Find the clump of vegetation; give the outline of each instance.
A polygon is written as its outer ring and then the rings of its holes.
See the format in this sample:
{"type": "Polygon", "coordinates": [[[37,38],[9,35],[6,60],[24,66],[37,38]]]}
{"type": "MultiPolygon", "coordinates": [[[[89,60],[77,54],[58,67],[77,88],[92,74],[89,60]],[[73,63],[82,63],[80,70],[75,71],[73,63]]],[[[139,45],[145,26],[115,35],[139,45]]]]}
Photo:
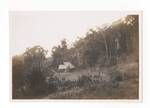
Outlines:
{"type": "Polygon", "coordinates": [[[27,49],[27,50],[22,56],[18,57],[14,57],[13,60],[13,95],[14,93],[13,98],[21,98],[22,96],[23,95],[30,98],[30,97],[42,95],[46,93],[47,91],[48,86],[45,80],[46,76],[45,75],[47,74],[45,74],[47,70],[43,64],[43,63],[46,59],[46,50],[39,46],[35,46],[35,47],[27,49]],[[21,97],[18,96],[21,95],[21,97]]]}

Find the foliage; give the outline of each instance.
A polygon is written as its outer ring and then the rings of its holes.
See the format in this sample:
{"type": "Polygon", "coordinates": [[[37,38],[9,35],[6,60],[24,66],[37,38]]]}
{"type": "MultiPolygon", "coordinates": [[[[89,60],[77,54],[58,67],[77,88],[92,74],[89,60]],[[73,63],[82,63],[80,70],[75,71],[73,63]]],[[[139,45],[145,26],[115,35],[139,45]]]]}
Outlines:
{"type": "Polygon", "coordinates": [[[52,52],[53,62],[53,67],[57,68],[58,65],[63,63],[65,61],[69,59],[67,57],[68,53],[67,55],[68,51],[66,39],[64,39],[61,41],[61,45],[55,46],[52,48],[52,52]]]}
{"type": "Polygon", "coordinates": [[[21,94],[21,88],[23,84],[23,79],[22,81],[23,77],[23,65],[24,67],[23,63],[23,59],[22,61],[23,57],[21,56],[14,56],[12,59],[12,72],[13,70],[12,77],[12,86],[13,94],[13,98],[17,98],[19,94],[20,96],[21,94]]]}
{"type": "MultiPolygon", "coordinates": [[[[32,97],[42,95],[45,93],[49,93],[56,92],[61,84],[65,87],[71,88],[75,85],[82,86],[86,87],[88,83],[90,85],[94,82],[87,76],[81,76],[77,82],[67,81],[61,81],[53,76],[53,72],[57,72],[58,66],[66,61],[72,62],[71,63],[76,66],[76,69],[84,68],[88,68],[88,67],[92,68],[96,66],[100,67],[105,66],[113,66],[118,64],[121,62],[126,62],[124,61],[131,57],[131,61],[139,61],[139,48],[139,24],[138,19],[139,21],[138,15],[129,15],[124,18],[114,22],[110,25],[102,28],[99,27],[91,29],[87,32],[84,38],[80,38],[74,42],[73,47],[69,48],[66,39],[61,40],[60,45],[52,47],[52,65],[46,66],[48,58],[46,59],[47,51],[40,46],[35,46],[31,48],[27,48],[27,50],[21,55],[12,57],[12,61],[13,93],[13,98],[18,98],[27,96],[32,97]]],[[[111,75],[111,81],[109,81],[113,83],[107,85],[117,85],[119,81],[123,81],[123,76],[120,72],[112,70],[111,75]]]]}

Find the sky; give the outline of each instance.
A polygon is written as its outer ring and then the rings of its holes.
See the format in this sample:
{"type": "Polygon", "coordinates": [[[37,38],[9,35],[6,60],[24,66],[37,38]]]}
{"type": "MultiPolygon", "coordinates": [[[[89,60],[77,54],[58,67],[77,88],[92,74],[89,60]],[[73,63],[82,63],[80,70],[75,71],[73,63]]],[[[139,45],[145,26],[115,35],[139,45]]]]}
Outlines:
{"type": "Polygon", "coordinates": [[[25,52],[26,48],[30,48],[36,45],[39,45],[48,50],[50,55],[52,47],[57,45],[60,44],[60,41],[65,38],[70,46],[74,41],[78,39],[78,37],[84,37],[90,28],[99,27],[103,26],[105,24],[110,24],[114,21],[126,16],[128,14],[124,12],[94,11],[11,11],[9,15],[10,28],[10,32],[11,50],[12,55],[16,55],[21,54],[25,52]]]}

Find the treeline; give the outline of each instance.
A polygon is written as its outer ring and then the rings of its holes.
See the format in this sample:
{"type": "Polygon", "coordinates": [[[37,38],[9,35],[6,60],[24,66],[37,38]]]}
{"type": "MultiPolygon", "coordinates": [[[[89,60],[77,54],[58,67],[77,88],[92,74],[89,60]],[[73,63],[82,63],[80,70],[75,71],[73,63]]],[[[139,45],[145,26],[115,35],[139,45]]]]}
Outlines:
{"type": "Polygon", "coordinates": [[[67,44],[65,40],[62,40],[61,45],[55,46],[52,51],[52,56],[54,60],[53,62],[54,66],[57,66],[64,61],[70,61],[77,67],[92,67],[98,64],[99,65],[114,65],[122,60],[126,60],[128,56],[129,57],[133,59],[131,60],[135,60],[138,61],[138,57],[139,33],[138,15],[129,15],[129,16],[114,22],[109,26],[107,26],[103,28],[90,29],[86,34],[85,38],[81,38],[77,41],[75,42],[73,47],[69,49],[67,48],[67,44]]]}
{"type": "Polygon", "coordinates": [[[110,25],[102,28],[91,29],[87,32],[85,37],[80,39],[75,42],[74,43],[73,47],[69,48],[65,39],[61,41],[61,44],[52,48],[52,56],[48,58],[46,57],[48,51],[44,49],[40,46],[35,46],[31,48],[28,48],[22,55],[14,56],[12,59],[12,77],[13,85],[12,83],[13,89],[13,98],[32,98],[36,96],[39,96],[54,92],[56,89],[54,83],[52,83],[54,81],[53,77],[54,71],[55,73],[58,69],[58,65],[63,63],[64,61],[68,61],[72,63],[77,68],[85,68],[90,67],[92,68],[96,66],[100,67],[103,66],[107,66],[116,65],[117,63],[124,62],[129,60],[138,62],[139,58],[138,59],[139,43],[139,21],[138,15],[129,15],[124,18],[114,22],[110,25]],[[49,82],[50,80],[51,82],[50,84],[49,82]]]}

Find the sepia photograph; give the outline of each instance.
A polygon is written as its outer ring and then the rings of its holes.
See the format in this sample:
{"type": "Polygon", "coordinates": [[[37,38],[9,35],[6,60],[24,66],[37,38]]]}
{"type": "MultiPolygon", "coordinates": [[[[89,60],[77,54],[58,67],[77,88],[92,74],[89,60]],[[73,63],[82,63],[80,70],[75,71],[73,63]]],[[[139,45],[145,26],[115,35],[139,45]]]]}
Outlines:
{"type": "Polygon", "coordinates": [[[141,12],[115,11],[10,11],[9,14],[10,49],[11,75],[11,99],[37,99],[41,100],[44,99],[49,100],[53,99],[57,100],[59,99],[63,100],[68,99],[92,99],[104,100],[115,99],[113,100],[122,99],[130,100],[134,99],[138,100],[140,96],[140,51],[139,52],[140,44],[139,44],[141,37],[141,12]]]}

